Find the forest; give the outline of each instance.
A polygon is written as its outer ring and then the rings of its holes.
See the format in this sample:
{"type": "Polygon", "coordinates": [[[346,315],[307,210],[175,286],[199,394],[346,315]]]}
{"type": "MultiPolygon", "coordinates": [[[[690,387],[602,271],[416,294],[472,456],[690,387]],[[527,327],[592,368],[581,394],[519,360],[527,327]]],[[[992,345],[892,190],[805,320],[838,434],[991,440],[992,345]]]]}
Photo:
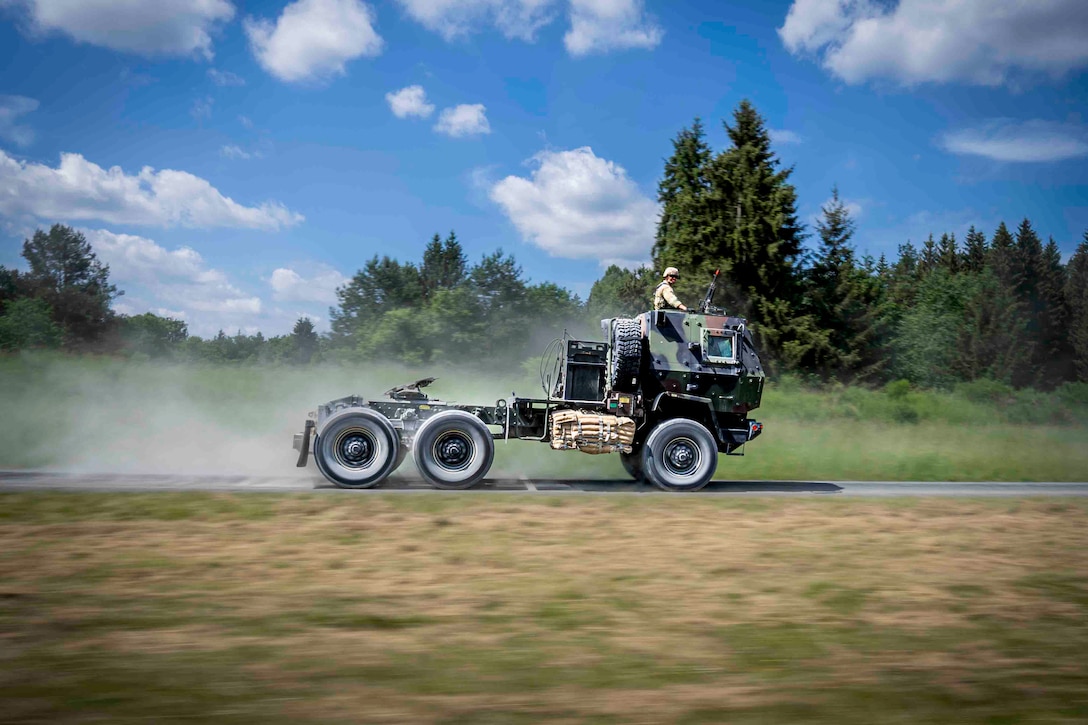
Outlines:
{"type": "Polygon", "coordinates": [[[717,153],[709,147],[699,118],[676,135],[657,190],[661,211],[650,263],[634,270],[611,265],[594,284],[586,301],[557,284],[529,280],[513,255],[497,250],[471,263],[455,233],[433,236],[418,261],[374,255],[337,292],[337,304],[330,309],[331,331],[320,335],[309,318],[299,318],[290,334],[270,337],[222,331],[208,339],[189,334],[184,321],[152,314],[116,314],[112,304],[122,293],[82,232],[61,224],[38,230],[23,243],[24,270],[0,267],[0,350],[45,349],[180,362],[296,365],[390,361],[411,365],[440,364],[486,369],[533,360],[548,341],[562,334],[597,337],[601,318],[632,315],[647,309],[662,269],[672,265],[683,271],[676,293],[691,306],[700,301],[715,269],[721,271],[715,304],[749,321],[772,376],[787,373],[808,381],[883,385],[901,379],[918,388],[945,388],[981,380],[1018,388],[1052,389],[1068,382],[1088,382],[1088,231],[1065,264],[1053,237],[1044,243],[1027,217],[989,230],[970,228],[962,239],[941,229],[916,243],[904,239],[895,259],[858,255],[854,220],[836,187],[812,230],[799,220],[792,170],[777,159],[763,117],[745,100],[724,124],[731,144],[717,153]]]}

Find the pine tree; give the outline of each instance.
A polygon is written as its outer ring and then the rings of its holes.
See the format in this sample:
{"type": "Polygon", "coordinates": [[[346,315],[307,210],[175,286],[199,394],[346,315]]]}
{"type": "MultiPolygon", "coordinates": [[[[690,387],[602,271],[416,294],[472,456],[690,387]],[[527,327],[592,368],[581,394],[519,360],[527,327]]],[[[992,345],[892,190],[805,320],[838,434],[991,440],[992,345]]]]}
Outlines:
{"type": "Polygon", "coordinates": [[[1088,383],[1088,231],[1085,231],[1083,239],[1070,259],[1066,269],[1065,297],[1069,308],[1068,340],[1071,350],[1076,378],[1080,381],[1088,383]]]}
{"type": "Polygon", "coordinates": [[[993,271],[998,280],[1006,287],[1013,288],[1015,284],[1013,269],[1013,260],[1015,240],[1003,221],[996,229],[992,238],[988,254],[988,265],[993,271]]]}
{"type": "Polygon", "coordinates": [[[319,338],[312,321],[306,317],[298,317],[291,334],[292,342],[292,362],[299,364],[308,364],[312,362],[318,350],[319,338]]]}
{"type": "Polygon", "coordinates": [[[939,265],[948,271],[952,274],[957,274],[960,270],[960,257],[957,248],[955,234],[944,233],[941,237],[937,250],[939,265]]]}
{"type": "Polygon", "coordinates": [[[940,252],[931,233],[923,245],[919,260],[919,273],[924,277],[936,269],[941,266],[940,261],[940,252]]]}
{"type": "Polygon", "coordinates": [[[31,238],[24,241],[22,255],[29,264],[29,271],[23,276],[32,296],[43,299],[52,310],[56,324],[63,330],[66,345],[70,347],[84,346],[98,342],[112,323],[114,316],[110,306],[113,299],[122,294],[109,280],[109,266],[101,263],[83,234],[67,226],[54,224],[47,233],[38,229],[31,238]]]}
{"type": "Polygon", "coordinates": [[[652,254],[655,269],[659,272],[671,265],[681,269],[684,278],[697,274],[707,263],[708,254],[716,248],[707,208],[707,202],[711,189],[707,176],[713,155],[705,140],[705,133],[700,119],[696,118],[691,127],[682,129],[673,140],[673,155],[666,160],[663,177],[658,186],[658,199],[662,207],[652,254]]]}
{"type": "Polygon", "coordinates": [[[452,289],[465,281],[467,274],[467,259],[452,229],[445,241],[441,241],[437,232],[425,249],[419,275],[423,285],[423,295],[425,300],[430,300],[436,291],[442,289],[452,289]]]}
{"type": "Polygon", "coordinates": [[[867,378],[878,372],[885,356],[877,352],[881,343],[882,315],[879,279],[871,258],[862,268],[857,265],[851,241],[856,226],[839,194],[838,187],[833,187],[831,200],[823,207],[823,214],[816,224],[820,242],[814,262],[807,275],[808,302],[815,329],[819,331],[799,362],[804,367],[815,370],[823,377],[867,378]]]}
{"type": "Polygon", "coordinates": [[[988,250],[985,235],[971,226],[965,238],[965,248],[962,260],[962,268],[969,273],[980,273],[986,265],[987,252],[988,250]]]}
{"type": "Polygon", "coordinates": [[[1068,338],[1069,310],[1065,295],[1066,271],[1062,264],[1060,251],[1054,239],[1050,238],[1040,254],[1037,285],[1039,308],[1038,322],[1039,330],[1039,345],[1037,356],[1043,387],[1055,387],[1073,377],[1072,362],[1072,352],[1068,338]]]}

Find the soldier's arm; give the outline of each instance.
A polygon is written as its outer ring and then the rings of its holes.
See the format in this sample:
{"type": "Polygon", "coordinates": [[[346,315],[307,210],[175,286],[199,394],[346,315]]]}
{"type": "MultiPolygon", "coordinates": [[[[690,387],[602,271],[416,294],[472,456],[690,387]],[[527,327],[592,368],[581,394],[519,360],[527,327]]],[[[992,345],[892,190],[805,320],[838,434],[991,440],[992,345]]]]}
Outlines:
{"type": "Polygon", "coordinates": [[[670,286],[665,288],[663,291],[663,295],[665,299],[672,307],[685,311],[687,311],[686,305],[682,304],[670,286]]]}

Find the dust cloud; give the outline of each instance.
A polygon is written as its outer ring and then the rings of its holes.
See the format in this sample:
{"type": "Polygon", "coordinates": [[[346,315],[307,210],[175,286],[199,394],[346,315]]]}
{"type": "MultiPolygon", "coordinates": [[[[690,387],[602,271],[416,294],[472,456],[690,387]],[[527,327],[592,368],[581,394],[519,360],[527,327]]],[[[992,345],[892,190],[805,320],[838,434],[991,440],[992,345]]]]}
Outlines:
{"type": "MultiPolygon", "coordinates": [[[[31,468],[80,473],[267,475],[309,478],[320,477],[312,462],[304,469],[295,468],[297,454],[292,448],[292,434],[302,431],[307,415],[323,402],[353,394],[379,399],[387,388],[432,376],[438,380],[425,390],[431,397],[451,402],[489,405],[514,393],[528,398],[542,395],[535,360],[505,378],[477,371],[442,369],[434,365],[422,370],[391,364],[354,367],[321,366],[310,368],[178,365],[103,359],[25,356],[5,363],[0,379],[0,469],[31,468]]],[[[574,474],[597,475],[602,466],[591,459],[608,457],[551,451],[545,443],[496,441],[496,460],[489,477],[517,478],[574,474]]],[[[418,475],[410,459],[394,475],[407,478],[418,475]]],[[[618,460],[608,470],[613,475],[621,471],[618,460]]]]}

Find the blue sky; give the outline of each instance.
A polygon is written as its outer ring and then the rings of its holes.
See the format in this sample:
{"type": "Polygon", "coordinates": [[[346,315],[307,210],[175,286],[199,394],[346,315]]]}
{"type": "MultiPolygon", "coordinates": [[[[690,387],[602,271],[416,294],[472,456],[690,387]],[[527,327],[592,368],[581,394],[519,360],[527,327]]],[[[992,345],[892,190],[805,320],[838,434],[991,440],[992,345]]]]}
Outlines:
{"type": "Polygon", "coordinates": [[[0,265],[21,267],[21,241],[35,230],[62,221],[84,231],[126,295],[114,306],[130,315],[150,311],[185,319],[194,335],[241,329],[281,335],[303,314],[325,329],[335,289],[376,253],[416,262],[431,235],[455,230],[472,262],[500,247],[515,256],[531,281],[555,281],[584,297],[610,261],[632,266],[648,259],[658,211],[655,188],[676,132],[701,116],[715,151],[726,145],[722,123],[745,97],[764,115],[783,163],[794,166],[801,216],[810,226],[836,183],[856,216],[858,249],[894,258],[898,243],[978,226],[989,235],[1001,219],[1013,226],[1026,216],[1069,256],[1088,226],[1088,3],[1077,0],[790,0],[778,2],[666,2],[662,0],[178,0],[0,0],[0,265]]]}

